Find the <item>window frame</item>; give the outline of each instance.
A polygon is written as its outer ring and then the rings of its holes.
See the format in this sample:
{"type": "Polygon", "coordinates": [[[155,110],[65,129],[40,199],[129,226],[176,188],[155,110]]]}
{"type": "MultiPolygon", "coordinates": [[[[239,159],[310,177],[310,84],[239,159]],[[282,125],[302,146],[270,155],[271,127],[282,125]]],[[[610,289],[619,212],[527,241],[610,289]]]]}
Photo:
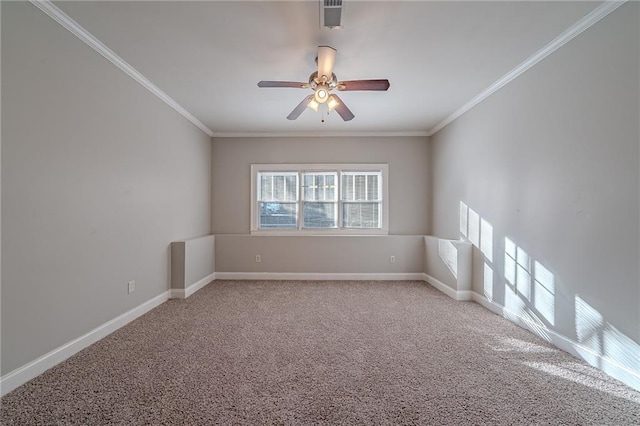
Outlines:
{"type": "Polygon", "coordinates": [[[305,164],[251,164],[250,235],[289,236],[302,236],[325,235],[339,236],[350,235],[388,235],[389,204],[388,163],[370,163],[366,164],[354,163],[316,164],[311,163],[305,164]],[[260,229],[259,224],[258,175],[262,172],[298,172],[298,178],[298,205],[297,228],[260,229]],[[382,181],[381,220],[381,228],[343,228],[342,172],[380,172],[382,181]],[[337,228],[303,228],[303,211],[304,207],[303,180],[303,173],[313,173],[315,172],[337,172],[337,199],[336,204],[338,219],[337,228]]]}

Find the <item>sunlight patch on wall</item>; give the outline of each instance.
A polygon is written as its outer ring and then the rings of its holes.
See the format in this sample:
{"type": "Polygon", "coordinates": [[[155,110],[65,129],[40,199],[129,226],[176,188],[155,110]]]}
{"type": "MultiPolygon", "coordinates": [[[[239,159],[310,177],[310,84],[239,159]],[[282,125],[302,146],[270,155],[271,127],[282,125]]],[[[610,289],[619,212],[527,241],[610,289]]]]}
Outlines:
{"type": "Polygon", "coordinates": [[[473,209],[469,208],[468,213],[468,236],[469,240],[474,246],[479,247],[480,245],[480,216],[473,209]]]}
{"type": "MultiPolygon", "coordinates": [[[[505,237],[504,244],[505,249],[504,256],[505,300],[504,307],[519,312],[536,328],[547,330],[549,325],[553,326],[555,321],[555,278],[552,272],[539,262],[534,260],[527,252],[516,244],[512,239],[505,237]]],[[[549,336],[545,330],[544,334],[549,336]]]]}
{"type": "Polygon", "coordinates": [[[438,252],[440,257],[455,278],[457,278],[458,274],[458,254],[456,246],[451,241],[439,239],[438,242],[438,252]]]}
{"type": "Polygon", "coordinates": [[[536,310],[553,326],[555,322],[555,277],[546,267],[536,260],[534,263],[534,292],[535,296],[534,305],[536,310]]]}
{"type": "Polygon", "coordinates": [[[480,233],[480,250],[490,262],[493,262],[493,226],[487,221],[483,218],[481,218],[480,233]]]}
{"type": "Polygon", "coordinates": [[[481,251],[484,256],[489,262],[493,262],[493,227],[491,223],[482,217],[465,203],[460,200],[459,211],[460,233],[460,238],[468,240],[477,248],[481,251]]]}
{"type": "Polygon", "coordinates": [[[530,270],[531,260],[529,256],[524,250],[519,247],[510,239],[506,237],[505,240],[504,275],[508,283],[510,283],[518,294],[522,295],[527,301],[531,301],[531,275],[530,270]]]}
{"type": "Polygon", "coordinates": [[[465,203],[461,201],[459,208],[459,219],[460,233],[462,238],[466,238],[468,235],[468,207],[465,203]]]}
{"type": "Polygon", "coordinates": [[[526,308],[524,301],[518,296],[513,288],[509,285],[505,285],[504,296],[504,304],[505,308],[517,312],[523,312],[526,308]]]}
{"type": "Polygon", "coordinates": [[[575,321],[577,341],[581,345],[576,347],[577,351],[584,360],[633,387],[640,390],[640,345],[615,327],[607,322],[597,310],[578,295],[575,295],[575,321]],[[601,357],[605,358],[604,362],[601,357]]]}
{"type": "Polygon", "coordinates": [[[640,375],[640,345],[621,332],[615,327],[608,323],[606,323],[603,333],[603,347],[604,355],[620,363],[625,366],[634,370],[640,375]]]}
{"type": "Polygon", "coordinates": [[[489,300],[493,300],[493,270],[487,263],[483,263],[483,292],[485,297],[489,300]]]}
{"type": "Polygon", "coordinates": [[[492,265],[493,260],[494,236],[494,229],[492,224],[462,201],[459,202],[459,217],[460,239],[468,241],[482,253],[484,259],[483,276],[483,292],[485,297],[489,300],[493,300],[493,295],[494,275],[492,265]]]}
{"type": "MultiPolygon", "coordinates": [[[[575,294],[575,318],[576,336],[579,343],[590,350],[599,355],[603,354],[601,333],[604,326],[604,318],[598,311],[586,302],[579,296],[575,294]]],[[[588,357],[587,361],[594,364],[599,365],[599,360],[597,356],[591,353],[585,351],[584,356],[588,357]]]]}
{"type": "Polygon", "coordinates": [[[509,284],[505,283],[504,295],[505,299],[504,305],[506,309],[504,312],[504,316],[512,322],[519,323],[523,320],[527,328],[540,337],[549,342],[551,341],[551,337],[548,331],[546,324],[529,309],[523,299],[513,290],[509,284]]]}
{"type": "Polygon", "coordinates": [[[507,282],[515,289],[516,283],[516,273],[517,269],[516,264],[516,246],[510,238],[505,238],[505,245],[504,268],[504,275],[507,282]]]}
{"type": "Polygon", "coordinates": [[[516,291],[529,301],[531,301],[531,272],[530,274],[531,267],[530,256],[518,246],[516,260],[517,265],[516,278],[516,291]]]}

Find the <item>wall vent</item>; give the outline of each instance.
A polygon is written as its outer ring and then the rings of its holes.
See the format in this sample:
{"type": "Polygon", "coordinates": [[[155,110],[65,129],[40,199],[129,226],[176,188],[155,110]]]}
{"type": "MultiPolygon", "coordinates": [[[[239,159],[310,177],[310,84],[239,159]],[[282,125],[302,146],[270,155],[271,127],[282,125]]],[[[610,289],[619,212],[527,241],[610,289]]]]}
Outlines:
{"type": "Polygon", "coordinates": [[[342,22],[343,0],[320,0],[320,27],[322,28],[337,29],[342,28],[342,22]]]}

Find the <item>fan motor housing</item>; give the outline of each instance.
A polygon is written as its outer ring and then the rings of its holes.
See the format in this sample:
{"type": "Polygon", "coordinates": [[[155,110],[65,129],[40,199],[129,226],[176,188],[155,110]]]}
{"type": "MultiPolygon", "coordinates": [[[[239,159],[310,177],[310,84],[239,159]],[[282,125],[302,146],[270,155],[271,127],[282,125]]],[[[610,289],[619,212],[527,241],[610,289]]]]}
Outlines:
{"type": "Polygon", "coordinates": [[[331,81],[323,82],[318,78],[318,73],[319,72],[315,71],[310,75],[309,80],[309,84],[311,88],[315,90],[316,87],[321,84],[325,84],[329,89],[333,89],[337,87],[338,83],[337,77],[336,77],[335,73],[332,73],[331,81]]]}

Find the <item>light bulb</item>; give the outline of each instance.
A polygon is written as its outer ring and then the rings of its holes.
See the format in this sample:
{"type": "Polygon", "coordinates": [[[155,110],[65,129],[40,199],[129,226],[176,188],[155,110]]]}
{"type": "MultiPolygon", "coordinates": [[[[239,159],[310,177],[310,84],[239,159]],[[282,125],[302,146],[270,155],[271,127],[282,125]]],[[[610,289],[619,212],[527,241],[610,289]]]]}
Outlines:
{"type": "Polygon", "coordinates": [[[316,102],[321,103],[327,102],[328,92],[325,87],[319,87],[316,91],[314,97],[316,102]]]}
{"type": "Polygon", "coordinates": [[[335,99],[336,98],[332,95],[328,97],[327,104],[329,112],[333,111],[339,104],[339,102],[335,99]]]}
{"type": "Polygon", "coordinates": [[[319,103],[317,102],[313,99],[311,99],[307,105],[307,107],[315,111],[316,112],[318,111],[319,103]]]}

